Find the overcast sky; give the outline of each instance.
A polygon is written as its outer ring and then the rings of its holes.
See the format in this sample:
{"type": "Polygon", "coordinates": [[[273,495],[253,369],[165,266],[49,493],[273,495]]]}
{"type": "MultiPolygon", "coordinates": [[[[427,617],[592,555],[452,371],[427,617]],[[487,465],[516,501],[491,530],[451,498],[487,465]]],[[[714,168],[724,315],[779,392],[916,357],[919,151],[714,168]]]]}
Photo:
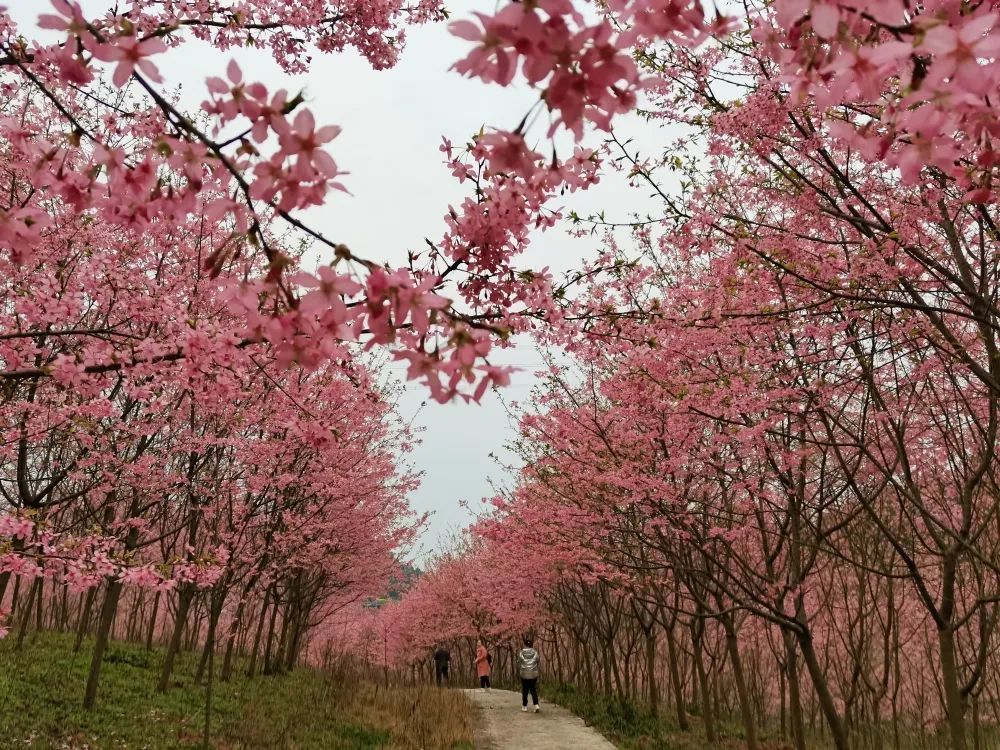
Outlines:
{"type": "MultiPolygon", "coordinates": [[[[319,124],[338,124],[344,131],[328,148],[340,168],[350,173],[342,179],[352,195],[332,192],[326,206],[306,214],[310,224],[369,259],[404,265],[407,250],[423,248],[425,236],[436,242],[442,235],[447,204],[460,202],[466,194],[444,165],[438,148],[442,135],[462,144],[483,125],[514,128],[538,95],[526,87],[500,88],[461,78],[448,68],[468,52],[468,43],[450,36],[444,23],[408,30],[408,43],[398,66],[389,71],[375,71],[354,51],[332,56],[317,55],[308,73],[294,78],[284,75],[268,55],[244,49],[222,53],[194,41],[155,59],[168,85],[181,85],[183,102],[192,108],[205,98],[204,76],[221,74],[232,55],[239,59],[245,78],[263,81],[273,88],[303,89],[319,124]]],[[[426,390],[417,383],[408,384],[400,405],[405,419],[417,414],[414,424],[423,428],[422,443],[410,458],[425,475],[421,488],[410,498],[415,510],[434,512],[422,546],[431,551],[471,520],[470,511],[459,504],[466,500],[474,510],[482,498],[491,494],[490,481],[508,484],[509,478],[489,456],[498,456],[504,465],[514,461],[503,447],[515,434],[503,404],[527,398],[543,356],[528,342],[496,355],[493,361],[518,365],[521,369],[501,395],[487,394],[480,405],[424,403],[426,390]]],[[[523,266],[563,271],[596,250],[598,239],[572,239],[558,227],[537,236],[523,266]]],[[[648,208],[643,192],[628,189],[621,180],[611,176],[585,195],[568,197],[563,205],[584,213],[603,208],[611,219],[648,208]]],[[[47,0],[6,0],[21,28],[31,28],[38,13],[49,10],[47,0]]],[[[651,145],[657,142],[655,129],[637,120],[628,121],[620,133],[651,145]]],[[[451,0],[447,5],[454,18],[465,17],[475,8],[490,10],[494,3],[475,0],[451,0]]],[[[83,0],[85,11],[98,13],[113,5],[109,0],[83,0]]],[[[588,145],[600,143],[600,135],[590,135],[588,145]]],[[[403,365],[391,365],[400,374],[403,365]]]]}

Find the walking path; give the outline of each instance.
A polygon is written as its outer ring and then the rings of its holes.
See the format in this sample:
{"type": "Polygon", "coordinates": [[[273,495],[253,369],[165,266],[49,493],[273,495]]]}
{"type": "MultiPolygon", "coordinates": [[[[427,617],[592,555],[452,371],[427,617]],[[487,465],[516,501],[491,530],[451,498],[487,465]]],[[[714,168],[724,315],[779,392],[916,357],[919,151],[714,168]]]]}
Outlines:
{"type": "Polygon", "coordinates": [[[470,690],[465,691],[475,707],[477,716],[476,750],[615,750],[614,746],[576,716],[563,708],[542,701],[540,713],[533,713],[529,702],[529,713],[522,713],[520,694],[511,691],[494,689],[489,692],[470,690]]]}

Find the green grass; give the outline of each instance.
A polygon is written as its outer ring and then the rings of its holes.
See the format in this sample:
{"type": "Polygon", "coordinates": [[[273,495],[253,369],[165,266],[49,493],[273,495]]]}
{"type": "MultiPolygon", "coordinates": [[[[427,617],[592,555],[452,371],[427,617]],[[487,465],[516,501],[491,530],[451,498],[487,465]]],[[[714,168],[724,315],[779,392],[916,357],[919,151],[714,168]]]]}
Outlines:
{"type": "Polygon", "coordinates": [[[627,701],[587,693],[577,689],[573,684],[558,684],[545,687],[545,697],[578,715],[618,747],[624,750],[644,750],[705,747],[700,736],[692,732],[686,734],[675,730],[665,720],[652,717],[648,711],[627,701]]]}
{"type": "MultiPolygon", "coordinates": [[[[717,721],[720,739],[710,746],[706,741],[700,719],[696,714],[689,713],[690,730],[679,730],[670,707],[663,707],[660,717],[653,717],[644,705],[613,697],[589,694],[570,684],[559,684],[545,689],[549,699],[577,714],[622,750],[704,750],[709,747],[735,750],[746,747],[742,726],[727,720],[717,721]]],[[[787,750],[791,745],[771,737],[757,728],[762,735],[759,739],[760,747],[765,750],[787,750]]]]}
{"type": "MultiPolygon", "coordinates": [[[[644,705],[638,705],[613,697],[589,694],[571,684],[544,686],[544,697],[566,708],[581,717],[622,750],[705,750],[709,747],[736,750],[745,747],[743,727],[731,717],[717,721],[720,737],[717,743],[709,746],[705,739],[700,717],[694,712],[687,715],[692,728],[683,732],[676,726],[675,715],[668,707],[658,719],[651,716],[644,705]]],[[[900,726],[899,750],[948,750],[950,744],[946,728],[942,725],[935,731],[920,731],[900,726]]],[[[860,750],[894,747],[894,739],[891,724],[860,724],[851,728],[851,746],[860,750]]],[[[761,750],[791,750],[791,740],[781,740],[776,726],[769,725],[757,728],[761,750]]],[[[979,748],[1000,748],[1000,729],[988,724],[980,728],[979,748]]],[[[829,750],[832,746],[829,737],[806,726],[806,745],[809,750],[829,750]]],[[[970,720],[967,730],[971,748],[973,728],[970,720]]]]}
{"type": "MultiPolygon", "coordinates": [[[[195,655],[183,654],[177,666],[175,686],[162,695],[154,689],[163,655],[132,644],[111,644],[103,668],[97,706],[92,712],[82,709],[82,698],[90,657],[89,644],[74,655],[71,637],[46,634],[15,652],[10,638],[0,642],[0,750],[189,750],[202,747],[205,689],[193,682],[195,655]]],[[[371,685],[334,679],[313,670],[301,669],[283,676],[235,677],[230,683],[214,685],[211,745],[212,750],[365,750],[419,747],[409,735],[419,733],[420,747],[454,750],[470,749],[469,706],[463,697],[455,692],[397,688],[377,690],[371,685]]]]}

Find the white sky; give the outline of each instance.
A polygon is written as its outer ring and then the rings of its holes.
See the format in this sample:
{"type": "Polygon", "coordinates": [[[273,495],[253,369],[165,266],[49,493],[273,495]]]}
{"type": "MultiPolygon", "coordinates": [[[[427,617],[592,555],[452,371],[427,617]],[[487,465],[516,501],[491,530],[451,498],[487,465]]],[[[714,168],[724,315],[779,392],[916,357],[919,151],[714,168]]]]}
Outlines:
{"type": "MultiPolygon", "coordinates": [[[[327,205],[306,215],[309,223],[368,259],[404,265],[407,250],[424,248],[424,236],[436,242],[442,235],[447,204],[460,202],[466,193],[443,164],[438,148],[444,135],[461,145],[483,125],[514,128],[538,95],[526,87],[502,88],[464,79],[447,69],[468,52],[468,43],[451,36],[443,23],[408,30],[408,43],[398,66],[389,71],[375,71],[354,51],[332,56],[317,55],[307,75],[288,78],[266,53],[239,49],[221,53],[195,40],[154,59],[168,85],[181,85],[183,102],[193,109],[205,98],[204,77],[223,74],[228,59],[236,57],[247,79],[263,81],[272,89],[305,90],[307,101],[319,124],[338,124],[344,131],[327,147],[341,169],[351,173],[341,179],[352,194],[331,193],[327,205]]],[[[500,398],[488,393],[479,405],[429,403],[421,409],[427,393],[419,383],[408,384],[400,402],[403,416],[423,428],[422,443],[411,456],[412,463],[425,474],[421,488],[410,497],[415,511],[434,511],[424,542],[425,551],[434,549],[471,520],[471,512],[458,504],[467,500],[475,509],[482,498],[491,495],[490,479],[504,485],[510,477],[489,457],[492,452],[506,465],[514,461],[503,445],[516,435],[502,403],[526,399],[543,357],[528,341],[492,357],[492,361],[522,366],[500,398]]],[[[564,205],[584,214],[603,209],[609,219],[624,219],[630,214],[656,210],[640,191],[627,188],[614,174],[585,194],[566,196],[564,205]]],[[[525,268],[549,266],[558,274],[595,250],[599,239],[571,239],[558,227],[538,236],[524,261],[525,268]]],[[[50,10],[48,0],[7,0],[7,6],[24,31],[33,27],[37,14],[50,10]]],[[[654,145],[659,142],[655,128],[635,118],[619,128],[619,135],[654,145]]],[[[491,11],[494,3],[477,0],[449,0],[452,18],[467,17],[473,9],[491,11]]],[[[114,4],[109,0],[83,0],[83,9],[96,15],[114,4]]],[[[600,143],[600,134],[592,134],[585,142],[592,146],[600,143]]],[[[544,135],[545,122],[539,122],[538,137],[544,135]]],[[[393,364],[391,369],[402,374],[404,366],[393,364]]]]}

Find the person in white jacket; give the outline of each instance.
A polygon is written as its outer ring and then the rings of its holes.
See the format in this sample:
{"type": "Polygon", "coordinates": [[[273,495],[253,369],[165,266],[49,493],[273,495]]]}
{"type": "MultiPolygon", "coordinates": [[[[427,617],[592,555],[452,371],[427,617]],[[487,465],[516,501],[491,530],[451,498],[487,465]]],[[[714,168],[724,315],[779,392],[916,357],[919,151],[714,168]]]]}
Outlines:
{"type": "Polygon", "coordinates": [[[522,703],[522,711],[528,712],[527,701],[529,692],[532,698],[535,713],[540,710],[538,701],[537,684],[540,673],[539,668],[539,653],[533,646],[532,638],[524,638],[524,647],[518,652],[518,664],[521,681],[522,703]]]}

